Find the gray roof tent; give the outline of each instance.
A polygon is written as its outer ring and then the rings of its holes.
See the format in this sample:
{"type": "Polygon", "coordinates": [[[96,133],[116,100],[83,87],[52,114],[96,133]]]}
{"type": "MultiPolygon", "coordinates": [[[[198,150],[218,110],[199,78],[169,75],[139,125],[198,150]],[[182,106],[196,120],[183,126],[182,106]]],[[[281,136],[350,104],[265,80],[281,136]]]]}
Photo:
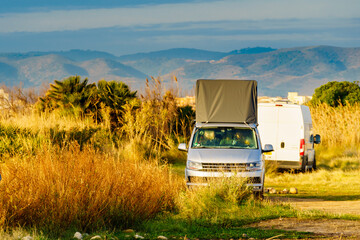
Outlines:
{"type": "Polygon", "coordinates": [[[196,83],[196,121],[204,123],[208,122],[215,123],[213,122],[230,123],[253,123],[257,124],[257,82],[254,80],[219,80],[221,79],[211,80],[199,79],[196,83]]]}

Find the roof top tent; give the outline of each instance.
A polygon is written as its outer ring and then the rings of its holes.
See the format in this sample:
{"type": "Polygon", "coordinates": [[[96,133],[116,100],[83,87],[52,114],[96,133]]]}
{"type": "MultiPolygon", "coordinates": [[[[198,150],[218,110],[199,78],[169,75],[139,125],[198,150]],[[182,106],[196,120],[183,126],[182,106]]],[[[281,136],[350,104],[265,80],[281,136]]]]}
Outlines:
{"type": "Polygon", "coordinates": [[[196,83],[196,123],[236,123],[257,124],[257,82],[254,80],[235,80],[221,79],[211,80],[199,79],[196,83]]]}

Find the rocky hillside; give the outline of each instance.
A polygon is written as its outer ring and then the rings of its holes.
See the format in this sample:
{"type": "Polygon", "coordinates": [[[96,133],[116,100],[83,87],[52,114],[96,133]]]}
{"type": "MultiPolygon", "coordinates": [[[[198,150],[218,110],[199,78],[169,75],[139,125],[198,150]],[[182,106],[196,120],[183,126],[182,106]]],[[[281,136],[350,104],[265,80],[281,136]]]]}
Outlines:
{"type": "Polygon", "coordinates": [[[115,56],[107,52],[74,50],[58,52],[0,53],[0,82],[9,86],[22,84],[29,87],[51,82],[55,79],[62,79],[71,75],[78,75],[89,78],[90,82],[95,82],[101,79],[112,80],[120,80],[125,82],[133,88],[138,89],[143,88],[146,76],[157,76],[161,75],[166,83],[174,74],[178,78],[180,87],[184,90],[192,89],[196,80],[200,78],[229,78],[254,79],[259,82],[259,95],[280,96],[285,96],[288,91],[297,91],[303,95],[312,95],[315,88],[328,81],[339,80],[355,81],[360,80],[360,48],[343,48],[327,46],[313,46],[286,49],[256,48],[249,48],[231,51],[227,53],[223,52],[215,52],[196,49],[172,49],[147,53],[141,53],[123,56],[115,56]]]}

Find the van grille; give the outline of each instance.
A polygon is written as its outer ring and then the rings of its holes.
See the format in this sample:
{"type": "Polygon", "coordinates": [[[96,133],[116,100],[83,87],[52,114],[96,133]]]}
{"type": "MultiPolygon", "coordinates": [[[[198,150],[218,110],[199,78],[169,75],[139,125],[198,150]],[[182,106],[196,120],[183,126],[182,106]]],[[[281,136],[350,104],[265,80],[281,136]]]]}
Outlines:
{"type": "MultiPolygon", "coordinates": [[[[188,176],[188,178],[187,182],[189,182],[190,184],[190,182],[194,183],[199,182],[199,181],[203,183],[207,181],[212,181],[210,180],[218,177],[192,177],[188,176]],[[196,181],[197,179],[198,181],[196,181]]],[[[244,178],[248,184],[261,184],[261,178],[259,177],[251,177],[247,178],[244,178]]]]}
{"type": "Polygon", "coordinates": [[[245,171],[246,169],[246,164],[244,163],[202,163],[202,170],[205,171],[223,171],[227,172],[240,171],[245,171]]]}

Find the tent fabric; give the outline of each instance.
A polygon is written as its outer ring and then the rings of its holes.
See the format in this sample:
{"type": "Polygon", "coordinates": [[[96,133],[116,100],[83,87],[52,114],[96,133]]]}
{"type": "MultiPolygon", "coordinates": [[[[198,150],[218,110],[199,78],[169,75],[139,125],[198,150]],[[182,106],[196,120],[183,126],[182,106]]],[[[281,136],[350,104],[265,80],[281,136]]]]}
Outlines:
{"type": "Polygon", "coordinates": [[[257,82],[254,80],[222,80],[218,79],[214,80],[199,79],[196,83],[196,94],[195,98],[196,104],[196,121],[204,123],[205,122],[214,123],[218,122],[225,123],[253,123],[257,124],[257,82]]]}

